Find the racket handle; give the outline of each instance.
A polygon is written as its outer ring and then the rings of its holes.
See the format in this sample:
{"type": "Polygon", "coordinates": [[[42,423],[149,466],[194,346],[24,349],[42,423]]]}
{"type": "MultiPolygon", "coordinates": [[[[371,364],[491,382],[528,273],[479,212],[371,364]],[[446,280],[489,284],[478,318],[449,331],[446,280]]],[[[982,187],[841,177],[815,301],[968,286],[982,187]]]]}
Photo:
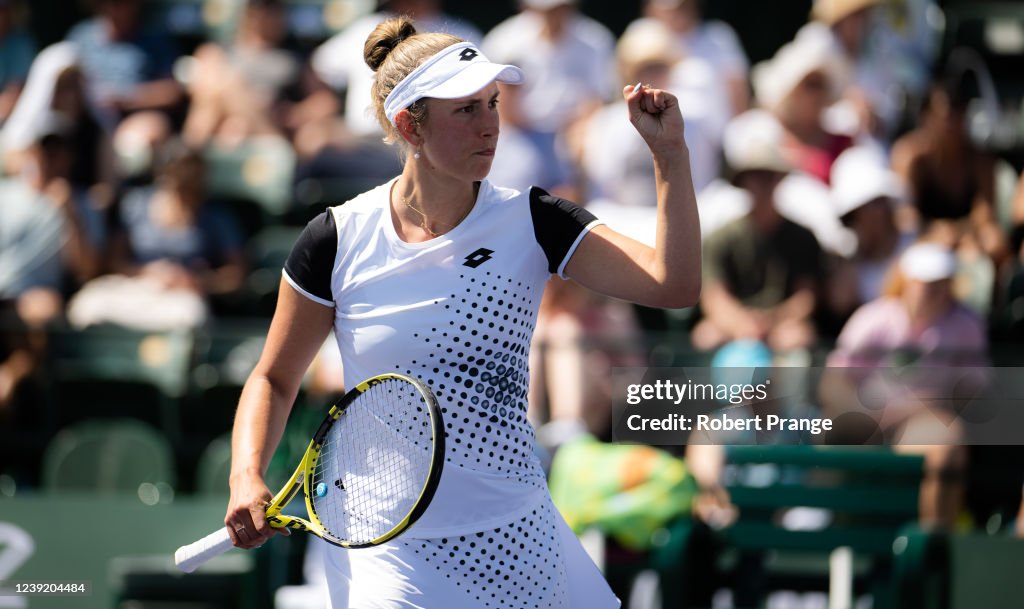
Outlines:
{"type": "Polygon", "coordinates": [[[228,551],[234,546],[226,527],[222,527],[216,531],[191,544],[178,548],[175,554],[175,564],[183,572],[190,573],[207,561],[228,551]]]}

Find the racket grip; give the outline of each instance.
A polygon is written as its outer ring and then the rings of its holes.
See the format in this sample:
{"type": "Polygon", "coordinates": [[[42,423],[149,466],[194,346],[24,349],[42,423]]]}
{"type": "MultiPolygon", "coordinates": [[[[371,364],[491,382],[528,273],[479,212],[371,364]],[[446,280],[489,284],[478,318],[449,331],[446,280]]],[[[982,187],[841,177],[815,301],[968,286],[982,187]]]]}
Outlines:
{"type": "Polygon", "coordinates": [[[190,573],[207,561],[228,551],[234,546],[226,527],[223,527],[195,542],[177,549],[175,553],[175,564],[183,572],[190,573]]]}

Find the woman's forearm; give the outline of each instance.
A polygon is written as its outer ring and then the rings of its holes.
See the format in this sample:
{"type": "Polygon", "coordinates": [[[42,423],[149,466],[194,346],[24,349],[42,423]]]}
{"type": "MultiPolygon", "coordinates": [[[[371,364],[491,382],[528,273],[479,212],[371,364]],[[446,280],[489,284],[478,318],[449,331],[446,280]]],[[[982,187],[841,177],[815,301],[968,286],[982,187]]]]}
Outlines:
{"type": "Polygon", "coordinates": [[[231,478],[256,475],[262,478],[266,472],[273,454],[281,440],[294,399],[298,391],[287,391],[275,390],[273,382],[265,376],[252,374],[244,386],[236,413],[232,435],[232,453],[231,478]]]}
{"type": "Polygon", "coordinates": [[[692,180],[688,149],[683,145],[662,150],[653,149],[658,205],[658,215],[656,239],[656,276],[660,276],[685,303],[695,304],[699,298],[701,287],[701,246],[700,223],[692,180]]]}

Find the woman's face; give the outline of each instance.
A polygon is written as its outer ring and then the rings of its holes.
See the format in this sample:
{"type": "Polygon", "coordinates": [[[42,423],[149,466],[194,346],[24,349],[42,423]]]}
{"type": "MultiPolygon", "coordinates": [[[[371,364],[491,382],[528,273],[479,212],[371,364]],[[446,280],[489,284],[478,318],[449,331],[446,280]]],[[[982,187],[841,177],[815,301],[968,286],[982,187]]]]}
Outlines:
{"type": "Polygon", "coordinates": [[[751,194],[754,205],[766,205],[770,206],[774,204],[774,193],[779,184],[786,175],[772,170],[755,169],[742,172],[736,179],[736,185],[751,194]]]}
{"type": "Polygon", "coordinates": [[[936,89],[929,93],[929,105],[925,121],[933,130],[953,134],[961,134],[965,133],[964,127],[966,114],[964,110],[956,107],[952,102],[948,94],[943,91],[936,89]]]}
{"type": "Polygon", "coordinates": [[[788,96],[783,105],[783,113],[787,123],[801,123],[813,121],[814,124],[820,124],[822,113],[832,102],[830,78],[821,70],[812,72],[805,77],[788,96]]]}
{"type": "Polygon", "coordinates": [[[140,0],[104,0],[100,6],[100,11],[106,18],[109,24],[113,26],[113,37],[118,40],[134,32],[138,27],[140,20],[141,4],[140,0]]]}
{"type": "Polygon", "coordinates": [[[262,40],[274,46],[284,39],[287,34],[287,26],[286,17],[283,7],[279,5],[271,5],[267,6],[250,6],[246,15],[246,21],[252,32],[262,40]]]}
{"type": "Polygon", "coordinates": [[[872,13],[872,9],[869,7],[855,12],[843,18],[833,26],[833,30],[849,54],[856,55],[860,53],[867,35],[872,13]]]}
{"type": "Polygon", "coordinates": [[[496,83],[492,82],[480,91],[468,97],[454,100],[427,99],[427,117],[420,129],[422,140],[420,150],[422,157],[434,170],[467,182],[483,180],[489,172],[493,161],[499,133],[498,100],[499,89],[496,83]]]}
{"type": "Polygon", "coordinates": [[[903,293],[903,301],[911,317],[916,320],[929,321],[935,320],[948,310],[954,300],[952,289],[952,280],[948,279],[927,282],[906,278],[903,293]]]}
{"type": "Polygon", "coordinates": [[[853,212],[849,222],[849,226],[857,236],[860,248],[868,253],[873,252],[880,244],[884,243],[894,223],[893,210],[895,204],[891,199],[884,197],[879,197],[865,204],[853,212]]]}

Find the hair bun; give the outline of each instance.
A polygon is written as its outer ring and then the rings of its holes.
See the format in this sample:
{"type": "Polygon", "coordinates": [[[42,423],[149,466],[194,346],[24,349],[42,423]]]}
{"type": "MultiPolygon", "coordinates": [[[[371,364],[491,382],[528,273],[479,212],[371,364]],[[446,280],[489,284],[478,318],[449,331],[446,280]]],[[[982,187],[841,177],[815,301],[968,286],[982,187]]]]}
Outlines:
{"type": "Polygon", "coordinates": [[[378,24],[368,37],[364,46],[364,59],[367,65],[375,72],[379,69],[392,50],[398,46],[401,42],[417,33],[414,24],[410,18],[404,16],[389,19],[378,24]]]}

